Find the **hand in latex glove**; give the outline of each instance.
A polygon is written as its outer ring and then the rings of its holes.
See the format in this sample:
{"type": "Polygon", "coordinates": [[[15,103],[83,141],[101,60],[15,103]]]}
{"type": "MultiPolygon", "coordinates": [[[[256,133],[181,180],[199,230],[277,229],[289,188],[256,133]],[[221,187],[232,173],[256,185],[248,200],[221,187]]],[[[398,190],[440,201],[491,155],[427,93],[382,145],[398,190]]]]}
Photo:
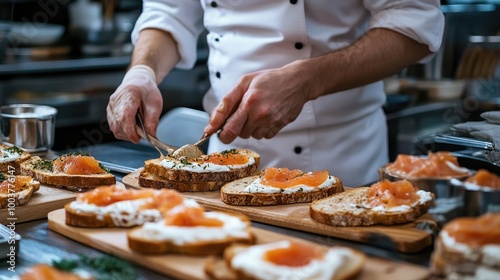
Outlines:
{"type": "Polygon", "coordinates": [[[139,142],[140,138],[135,129],[136,121],[136,116],[140,105],[142,108],[144,125],[147,132],[153,135],[155,135],[163,105],[162,97],[157,85],[154,71],[149,67],[145,65],[136,65],[129,70],[123,79],[121,84],[111,96],[107,108],[107,119],[112,130],[116,138],[125,140],[129,140],[135,143],[139,142]]]}
{"type": "Polygon", "coordinates": [[[309,99],[308,93],[309,89],[303,79],[303,75],[298,74],[293,63],[281,68],[255,72],[242,76],[236,85],[224,98],[212,113],[210,123],[205,129],[205,133],[213,133],[224,124],[218,138],[224,143],[230,143],[237,137],[247,138],[252,137],[258,139],[274,137],[283,127],[297,118],[304,105],[309,99]]]}

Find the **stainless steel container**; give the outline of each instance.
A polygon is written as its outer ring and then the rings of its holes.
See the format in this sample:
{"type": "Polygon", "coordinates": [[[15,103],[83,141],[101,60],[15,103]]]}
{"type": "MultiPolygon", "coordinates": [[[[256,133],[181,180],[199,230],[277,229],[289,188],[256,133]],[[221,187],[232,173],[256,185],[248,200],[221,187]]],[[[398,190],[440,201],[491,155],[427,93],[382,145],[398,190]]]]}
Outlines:
{"type": "Polygon", "coordinates": [[[55,121],[55,117],[58,111],[54,108],[49,106],[28,104],[14,104],[0,107],[0,136],[2,142],[18,146],[32,153],[42,153],[47,151],[54,145],[55,121]]]}
{"type": "Polygon", "coordinates": [[[478,216],[490,212],[500,212],[500,189],[480,186],[473,184],[464,182],[457,180],[450,180],[451,184],[457,189],[464,190],[464,208],[466,216],[478,216]]]}

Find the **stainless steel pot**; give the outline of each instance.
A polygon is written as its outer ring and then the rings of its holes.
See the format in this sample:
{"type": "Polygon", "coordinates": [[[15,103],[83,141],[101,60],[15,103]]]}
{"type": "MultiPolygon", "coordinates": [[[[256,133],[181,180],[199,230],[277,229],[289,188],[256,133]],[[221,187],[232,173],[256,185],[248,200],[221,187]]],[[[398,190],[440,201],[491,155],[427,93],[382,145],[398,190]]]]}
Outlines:
{"type": "Polygon", "coordinates": [[[55,117],[58,111],[54,108],[49,106],[28,104],[14,104],[0,107],[0,136],[2,142],[18,146],[32,153],[46,152],[54,145],[55,122],[55,117]]]}
{"type": "Polygon", "coordinates": [[[465,210],[465,216],[478,216],[490,212],[500,212],[500,189],[487,187],[483,187],[457,180],[451,180],[451,182],[457,189],[461,189],[465,190],[464,200],[465,210]]]}

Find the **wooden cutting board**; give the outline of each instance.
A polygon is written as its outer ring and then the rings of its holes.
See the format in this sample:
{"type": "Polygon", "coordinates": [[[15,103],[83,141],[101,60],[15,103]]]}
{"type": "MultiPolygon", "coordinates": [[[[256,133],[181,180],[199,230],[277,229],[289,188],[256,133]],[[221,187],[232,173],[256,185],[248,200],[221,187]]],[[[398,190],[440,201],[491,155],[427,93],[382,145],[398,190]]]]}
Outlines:
{"type": "MultiPolygon", "coordinates": [[[[90,229],[73,227],[65,225],[65,210],[61,209],[48,213],[48,226],[52,230],[84,244],[104,252],[109,253],[165,275],[179,279],[208,279],[203,270],[204,264],[208,259],[208,257],[195,257],[176,255],[146,255],[133,252],[128,247],[126,235],[128,229],[107,228],[99,229],[90,229]]],[[[408,280],[425,279],[428,277],[429,273],[426,268],[401,262],[396,262],[375,258],[368,258],[367,262],[359,276],[354,279],[361,280],[395,280],[404,279],[408,280]]],[[[252,228],[257,238],[257,243],[265,243],[288,239],[298,239],[276,233],[256,228],[252,228]]]]}
{"type": "MultiPolygon", "coordinates": [[[[196,200],[208,210],[230,211],[242,213],[248,216],[254,221],[328,236],[366,243],[371,243],[380,242],[380,237],[385,240],[390,239],[399,252],[408,253],[418,252],[432,244],[432,233],[416,228],[421,227],[427,228],[429,224],[433,229],[438,227],[429,214],[424,215],[412,223],[395,226],[346,227],[334,227],[319,223],[311,219],[309,215],[309,203],[258,207],[250,206],[234,206],[225,204],[221,200],[219,191],[213,191],[209,192],[184,192],[183,195],[196,200]]],[[[138,183],[140,169],[129,174],[122,178],[122,182],[126,185],[135,188],[141,188],[138,183]]]]}
{"type": "Polygon", "coordinates": [[[10,211],[7,209],[0,209],[0,220],[8,222],[14,222],[18,223],[30,221],[43,218],[46,218],[48,213],[54,210],[62,208],[67,203],[75,199],[76,193],[67,190],[41,185],[39,190],[33,193],[28,203],[22,206],[17,206],[14,210],[10,211]]]}

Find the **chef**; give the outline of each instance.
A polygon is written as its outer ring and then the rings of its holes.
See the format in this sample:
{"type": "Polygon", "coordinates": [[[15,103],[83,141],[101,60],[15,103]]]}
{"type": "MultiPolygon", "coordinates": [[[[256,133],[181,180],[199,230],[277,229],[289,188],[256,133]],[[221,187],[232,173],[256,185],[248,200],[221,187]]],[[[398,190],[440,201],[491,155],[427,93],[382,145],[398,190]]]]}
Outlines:
{"type": "Polygon", "coordinates": [[[185,70],[193,66],[196,60],[197,39],[205,27],[208,31],[207,39],[210,50],[208,62],[211,88],[204,97],[203,104],[206,111],[211,113],[211,120],[204,132],[215,133],[209,143],[209,152],[220,151],[234,147],[251,149],[260,154],[263,167],[270,166],[296,168],[307,171],[328,169],[348,186],[359,186],[377,179],[377,169],[387,162],[387,132],[385,116],[382,110],[385,97],[381,80],[414,63],[425,60],[440,47],[444,26],[444,18],[437,0],[366,0],[360,1],[318,0],[144,0],[142,13],[133,30],[132,39],[135,44],[131,65],[121,84],[111,97],[107,110],[107,117],[116,138],[138,142],[139,138],[134,129],[135,117],[140,106],[144,116],[146,130],[155,136],[163,100],[157,86],[174,66],[185,70]]]}

